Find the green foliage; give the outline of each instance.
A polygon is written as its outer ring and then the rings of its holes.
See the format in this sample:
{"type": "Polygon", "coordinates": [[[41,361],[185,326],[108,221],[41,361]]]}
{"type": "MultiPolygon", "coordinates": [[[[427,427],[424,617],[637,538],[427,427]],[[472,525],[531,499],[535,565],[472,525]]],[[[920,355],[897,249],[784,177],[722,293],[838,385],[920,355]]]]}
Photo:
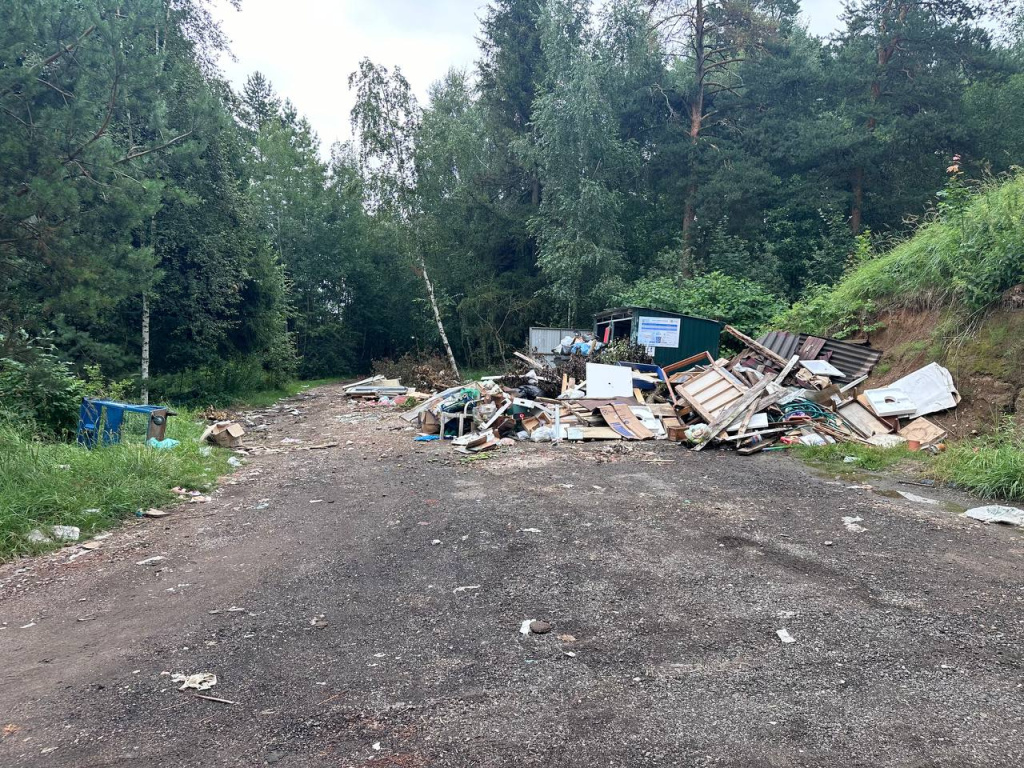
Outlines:
{"type": "Polygon", "coordinates": [[[990,499],[1024,500],[1024,432],[1011,420],[1007,420],[1003,427],[990,435],[949,444],[945,453],[940,454],[933,468],[933,476],[990,499]]]}
{"type": "Polygon", "coordinates": [[[7,351],[0,361],[0,424],[17,425],[31,432],[36,432],[50,437],[65,438],[75,433],[79,408],[82,399],[88,392],[89,388],[86,382],[76,377],[67,363],[59,359],[52,344],[46,339],[31,338],[23,331],[19,331],[14,339],[0,337],[0,342],[7,351]]]}
{"type": "Polygon", "coordinates": [[[786,306],[784,300],[768,291],[759,283],[718,272],[713,272],[684,280],[676,280],[668,278],[650,278],[639,280],[614,298],[617,305],[632,305],[665,310],[725,321],[747,334],[757,334],[786,306]]]}
{"type": "Polygon", "coordinates": [[[72,525],[81,528],[83,537],[95,534],[134,514],[136,510],[169,504],[178,498],[169,490],[177,486],[205,490],[211,489],[219,475],[228,471],[228,451],[215,448],[205,457],[197,440],[203,427],[192,412],[180,412],[168,421],[168,436],[182,442],[171,451],[156,451],[140,443],[125,444],[88,450],[76,444],[40,441],[16,426],[0,421],[0,561],[38,551],[48,545],[31,544],[26,537],[37,527],[45,533],[49,525],[72,525]]]}
{"type": "Polygon", "coordinates": [[[954,211],[943,209],[942,216],[926,223],[910,238],[883,254],[857,262],[834,288],[814,287],[774,322],[780,327],[818,334],[845,335],[867,326],[880,311],[901,307],[949,307],[969,313],[984,309],[999,299],[1003,292],[1020,281],[1024,271],[1024,229],[1020,225],[1024,212],[1024,176],[1018,175],[1004,181],[985,184],[970,198],[957,203],[954,211]]]}

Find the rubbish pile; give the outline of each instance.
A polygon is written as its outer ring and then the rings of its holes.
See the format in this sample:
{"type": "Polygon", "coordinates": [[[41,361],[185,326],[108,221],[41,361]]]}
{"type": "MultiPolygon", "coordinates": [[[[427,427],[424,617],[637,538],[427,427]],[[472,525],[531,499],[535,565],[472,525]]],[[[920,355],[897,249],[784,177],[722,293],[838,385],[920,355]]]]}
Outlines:
{"type": "Polygon", "coordinates": [[[399,379],[388,379],[381,375],[376,375],[344,387],[344,394],[350,398],[381,402],[385,404],[395,403],[400,404],[410,397],[417,398],[425,397],[426,395],[419,393],[413,388],[403,386],[399,379]]]}
{"type": "Polygon", "coordinates": [[[707,351],[668,366],[624,361],[613,364],[591,363],[593,349],[572,348],[579,342],[574,338],[558,367],[517,352],[527,368],[462,384],[428,395],[402,386],[399,381],[376,376],[346,387],[347,396],[405,405],[417,403],[401,417],[419,427],[419,442],[449,439],[457,452],[474,454],[522,441],[559,443],[601,440],[669,440],[684,443],[699,451],[711,443],[734,448],[743,456],[793,446],[849,442],[886,446],[905,443],[912,449],[936,449],[947,433],[923,416],[956,406],[960,399],[948,370],[934,363],[884,388],[860,390],[882,353],[867,347],[836,340],[776,333],[756,341],[728,325],[724,329],[740,346],[740,353],[716,360],[707,351]]]}

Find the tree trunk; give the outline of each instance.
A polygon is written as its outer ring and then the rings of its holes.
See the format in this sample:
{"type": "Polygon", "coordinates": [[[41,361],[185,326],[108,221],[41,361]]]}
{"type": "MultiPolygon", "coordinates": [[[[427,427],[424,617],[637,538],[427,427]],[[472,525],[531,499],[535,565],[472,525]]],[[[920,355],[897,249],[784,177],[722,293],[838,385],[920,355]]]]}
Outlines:
{"type": "Polygon", "coordinates": [[[853,199],[849,224],[851,231],[853,235],[859,235],[862,227],[862,215],[864,183],[864,172],[863,168],[858,168],[854,170],[852,182],[853,199]]]}
{"type": "Polygon", "coordinates": [[[435,321],[442,341],[456,378],[461,380],[461,376],[451,347],[446,333],[443,324],[431,282],[429,278],[424,257],[419,257],[419,264],[427,290],[435,321]]]}
{"type": "Polygon", "coordinates": [[[683,279],[693,278],[693,267],[692,228],[695,221],[695,200],[698,188],[696,181],[687,188],[687,197],[684,208],[682,235],[682,250],[680,260],[680,274],[683,279]]]}
{"type": "Polygon", "coordinates": [[[142,297],[142,328],[141,377],[141,392],[140,397],[141,401],[144,405],[149,403],[149,375],[150,353],[150,310],[148,296],[145,292],[142,297]]]}
{"type": "Polygon", "coordinates": [[[692,42],[695,65],[695,93],[690,103],[689,126],[689,134],[693,150],[690,172],[693,178],[687,188],[682,227],[682,250],[680,260],[680,273],[683,280],[693,277],[693,227],[696,217],[696,200],[699,189],[697,178],[697,148],[704,119],[705,82],[707,60],[705,46],[705,10],[703,0],[696,0],[693,14],[693,38],[692,42]]]}

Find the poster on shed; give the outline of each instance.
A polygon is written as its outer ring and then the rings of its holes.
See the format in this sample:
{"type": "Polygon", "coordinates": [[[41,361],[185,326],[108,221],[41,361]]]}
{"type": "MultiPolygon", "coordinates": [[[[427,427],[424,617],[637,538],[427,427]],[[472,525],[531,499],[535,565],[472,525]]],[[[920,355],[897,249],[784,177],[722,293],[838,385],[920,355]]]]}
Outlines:
{"type": "Polygon", "coordinates": [[[677,348],[679,345],[681,318],[669,318],[641,316],[638,319],[637,344],[653,347],[677,348]]]}

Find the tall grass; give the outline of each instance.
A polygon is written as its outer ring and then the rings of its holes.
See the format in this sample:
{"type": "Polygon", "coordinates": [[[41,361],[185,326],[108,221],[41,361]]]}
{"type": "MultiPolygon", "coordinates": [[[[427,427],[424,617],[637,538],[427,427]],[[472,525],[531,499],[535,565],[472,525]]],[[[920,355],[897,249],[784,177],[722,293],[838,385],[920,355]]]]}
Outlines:
{"type": "Polygon", "coordinates": [[[969,313],[983,309],[999,298],[1002,292],[1021,281],[1024,274],[1024,175],[1018,175],[1004,181],[987,183],[955,210],[945,209],[940,216],[922,225],[913,236],[887,252],[853,266],[836,286],[811,291],[774,321],[775,326],[808,333],[843,335],[868,324],[880,311],[904,307],[950,307],[969,313]]]}
{"type": "Polygon", "coordinates": [[[168,420],[168,435],[182,443],[170,451],[156,451],[138,441],[88,450],[75,444],[41,441],[8,424],[0,423],[0,561],[19,555],[38,551],[47,545],[30,544],[27,536],[36,527],[47,533],[47,527],[55,524],[78,526],[85,537],[112,526],[138,509],[166,504],[177,498],[170,489],[177,486],[199,489],[211,489],[218,477],[229,470],[227,450],[214,449],[205,457],[197,441],[203,427],[189,411],[168,420]]]}
{"type": "Polygon", "coordinates": [[[1000,430],[990,435],[950,444],[934,465],[932,472],[937,477],[986,498],[1024,501],[1024,432],[1008,420],[1000,430]]]}

